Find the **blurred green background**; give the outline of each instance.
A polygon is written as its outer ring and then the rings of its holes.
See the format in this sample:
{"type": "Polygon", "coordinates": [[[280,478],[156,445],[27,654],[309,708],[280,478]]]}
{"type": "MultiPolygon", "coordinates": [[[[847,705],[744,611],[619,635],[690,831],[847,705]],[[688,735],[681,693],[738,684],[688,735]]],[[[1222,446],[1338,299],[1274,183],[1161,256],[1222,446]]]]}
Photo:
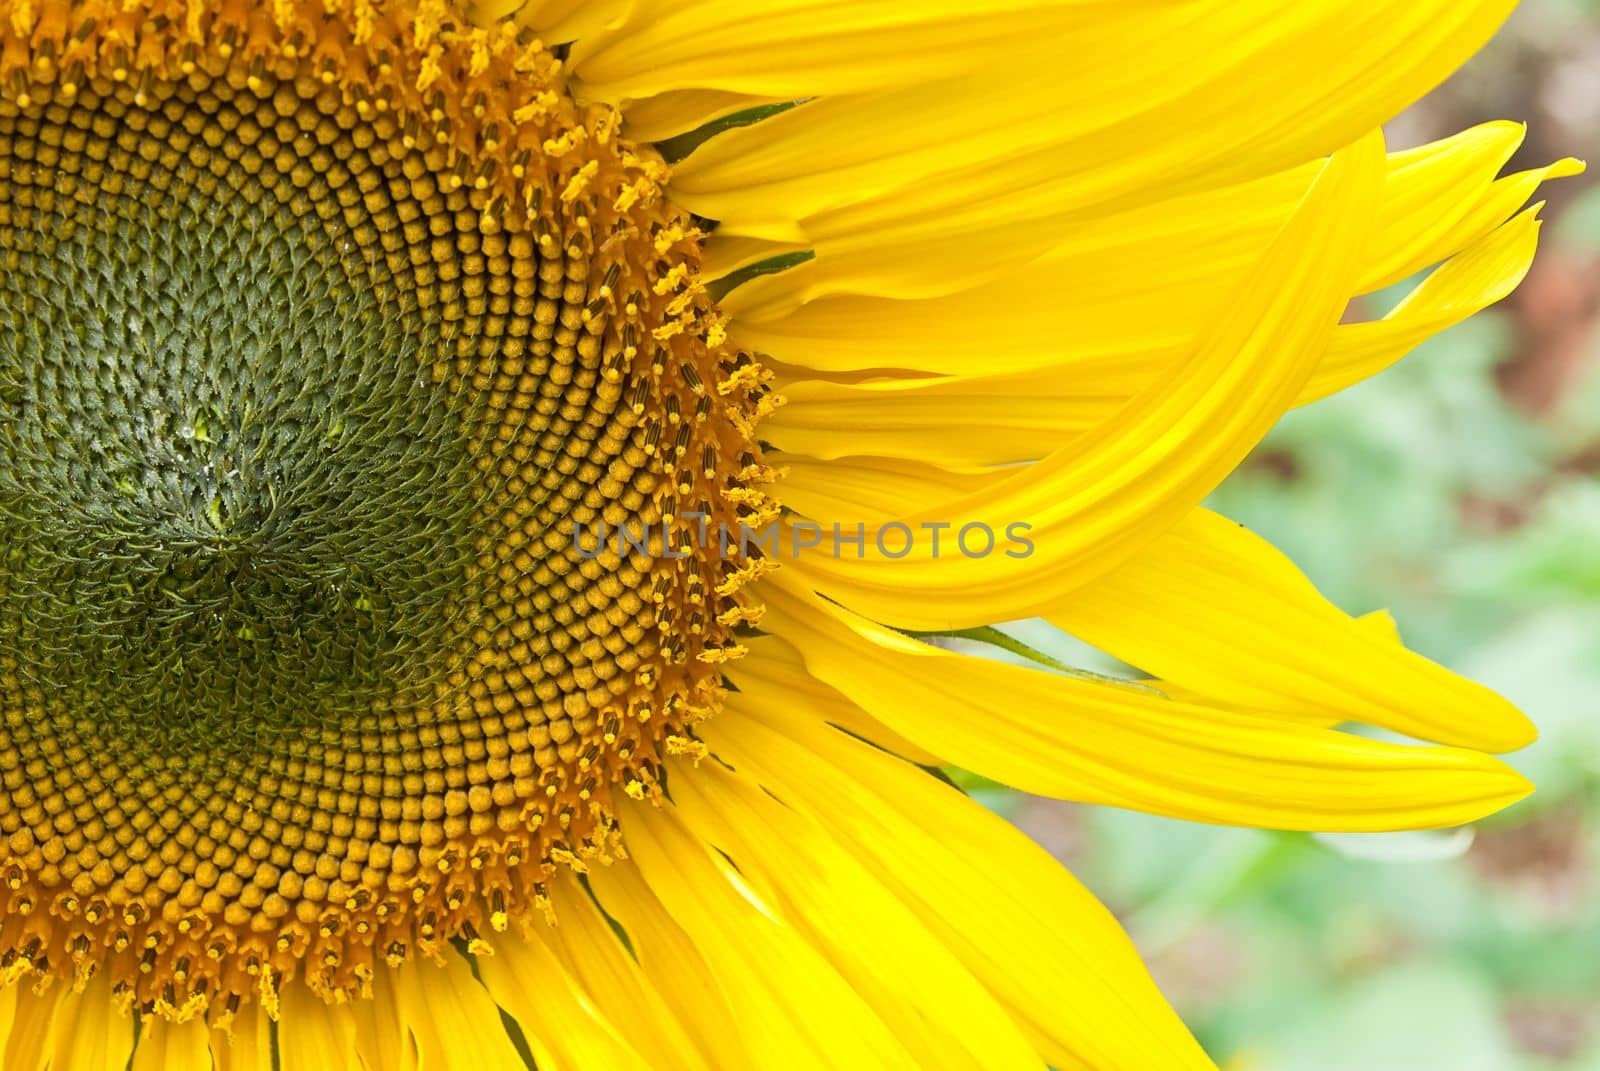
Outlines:
{"type": "MultiPolygon", "coordinates": [[[[1474,829],[1452,833],[1322,837],[1221,829],[975,789],[1070,865],[1123,919],[1165,990],[1209,1050],[1232,1071],[1600,1071],[1600,479],[1600,0],[1527,0],[1498,39],[1445,87],[1391,125],[1391,147],[1415,144],[1490,118],[1527,119],[1530,136],[1512,167],[1536,166],[1568,154],[1589,159],[1592,173],[1550,185],[1539,262],[1517,296],[1425,346],[1389,373],[1288,418],[1213,499],[1214,507],[1256,529],[1293,557],[1332,600],[1353,614],[1389,607],[1410,645],[1516,700],[1541,727],[1542,741],[1510,759],[1540,786],[1535,797],[1474,829]]],[[[1061,641],[1038,629],[1011,627],[1030,643],[1062,654],[1061,641]]]]}

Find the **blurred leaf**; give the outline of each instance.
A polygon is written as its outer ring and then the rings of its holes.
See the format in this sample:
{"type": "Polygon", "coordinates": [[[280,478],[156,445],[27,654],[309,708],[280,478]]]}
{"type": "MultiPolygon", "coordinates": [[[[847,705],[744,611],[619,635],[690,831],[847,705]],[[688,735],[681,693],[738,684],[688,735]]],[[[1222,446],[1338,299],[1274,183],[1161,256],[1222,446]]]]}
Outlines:
{"type": "Polygon", "coordinates": [[[1600,605],[1592,603],[1547,609],[1507,625],[1495,640],[1474,652],[1461,668],[1518,704],[1538,725],[1542,736],[1535,744],[1508,758],[1540,789],[1530,802],[1538,808],[1582,787],[1586,781],[1600,776],[1600,605]]]}
{"type": "Polygon", "coordinates": [[[1217,840],[1207,851],[1193,855],[1179,873],[1128,921],[1141,936],[1140,946],[1147,954],[1156,953],[1182,939],[1226,904],[1261,891],[1273,878],[1295,863],[1305,850],[1306,838],[1297,834],[1263,833],[1217,840]]]}
{"type": "Polygon", "coordinates": [[[1464,548],[1445,563],[1445,575],[1455,587],[1491,594],[1520,596],[1535,594],[1559,599],[1590,600],[1600,598],[1600,486],[1590,481],[1571,480],[1560,483],[1545,495],[1535,515],[1526,523],[1497,541],[1476,543],[1464,548]]]}
{"type": "Polygon", "coordinates": [[[1465,964],[1446,961],[1395,967],[1361,981],[1342,994],[1304,1009],[1304,1017],[1262,1052],[1257,1067],[1262,1071],[1487,1071],[1511,1071],[1524,1066],[1513,1051],[1502,1026],[1491,985],[1481,974],[1465,964]]]}
{"type": "Polygon", "coordinates": [[[1555,230],[1555,237],[1564,244],[1583,251],[1600,252],[1600,186],[1593,186],[1567,206],[1555,230]]]}

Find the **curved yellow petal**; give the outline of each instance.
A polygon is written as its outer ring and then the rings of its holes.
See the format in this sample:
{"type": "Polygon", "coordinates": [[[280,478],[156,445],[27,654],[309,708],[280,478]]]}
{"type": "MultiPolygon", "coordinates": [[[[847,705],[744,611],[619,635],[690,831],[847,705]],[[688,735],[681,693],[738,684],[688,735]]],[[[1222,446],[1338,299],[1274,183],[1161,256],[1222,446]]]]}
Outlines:
{"type": "Polygon", "coordinates": [[[1017,1017],[1051,1065],[1115,1071],[1210,1068],[1210,1062],[1162,998],[1116,920],[1062,866],[1006,822],[925,772],[814,721],[793,718],[781,707],[740,702],[730,714],[707,725],[706,739],[719,758],[766,786],[789,806],[811,816],[901,898],[1017,1017]]]}
{"type": "MultiPolygon", "coordinates": [[[[1071,365],[996,375],[969,375],[914,379],[881,379],[850,383],[809,379],[781,386],[785,403],[763,423],[763,433],[778,449],[827,460],[853,456],[912,459],[952,468],[996,466],[1033,460],[1116,415],[1129,398],[1172,368],[1158,353],[1109,368],[1071,365]]],[[[1525,276],[1536,250],[1539,227],[1533,208],[1485,236],[1431,273],[1408,297],[1380,321],[1341,324],[1332,331],[1326,353],[1295,402],[1304,405],[1353,384],[1395,363],[1425,340],[1508,295],[1525,276]]],[[[855,512],[852,519],[881,515],[855,512]]]]}
{"type": "Polygon", "coordinates": [[[0,987],[0,1019],[8,1028],[4,1036],[3,1059],[0,1064],[7,1071],[43,1071],[50,1058],[52,1047],[52,1032],[63,990],[59,985],[49,987],[42,993],[36,993],[29,984],[14,982],[0,987]]]}
{"type": "MultiPolygon", "coordinates": [[[[415,960],[390,973],[401,1018],[414,1038],[422,1071],[527,1071],[502,1024],[499,1009],[481,984],[474,978],[468,963],[453,951],[445,954],[440,965],[415,960]]],[[[280,1046],[284,1031],[280,1030],[280,1046]]]]}
{"type": "Polygon", "coordinates": [[[1094,18],[1111,6],[1103,0],[993,0],[979,8],[959,0],[764,0],[759,7],[727,0],[638,0],[622,25],[576,42],[569,57],[581,95],[614,103],[641,100],[676,91],[712,90],[783,100],[923,83],[931,75],[992,63],[1038,34],[1057,34],[1094,18]]]}
{"type": "Polygon", "coordinates": [[[639,963],[619,939],[591,897],[572,875],[558,875],[549,883],[550,896],[557,923],[540,935],[587,1000],[593,1002],[612,1027],[641,1055],[647,1066],[667,1070],[701,1071],[738,1059],[737,1047],[723,1031],[709,1036],[695,1029],[703,1020],[717,1016],[717,1001],[713,993],[693,994],[704,1014],[685,1021],[641,969],[639,963]]]}
{"type": "Polygon", "coordinates": [[[1487,755],[1462,749],[1391,744],[1229,709],[1171,700],[1140,687],[1074,678],[954,654],[888,631],[840,608],[774,591],[768,594],[768,625],[802,649],[809,669],[889,726],[960,766],[1030,792],[1222,824],[1346,832],[1451,826],[1471,821],[1524,797],[1531,788],[1515,771],[1487,755]]]}
{"type": "MultiPolygon", "coordinates": [[[[240,1007],[225,1031],[219,1031],[213,1034],[212,1056],[216,1071],[278,1071],[273,1053],[272,1022],[256,1002],[240,1007]]],[[[415,1063],[390,1063],[374,1065],[370,1060],[367,1067],[380,1066],[398,1071],[415,1071],[415,1063]]]]}
{"type": "Polygon", "coordinates": [[[866,1000],[913,1055],[919,1067],[979,1071],[1045,1071],[1040,1056],[990,994],[904,904],[814,820],[775,800],[761,785],[711,762],[693,768],[681,765],[672,777],[674,809],[694,834],[714,845],[734,863],[741,877],[782,910],[866,1000]]]}
{"type": "Polygon", "coordinates": [[[933,765],[941,763],[941,759],[875,720],[807,672],[801,654],[779,636],[765,635],[752,638],[746,644],[748,654],[726,666],[727,677],[747,701],[758,704],[780,705],[798,716],[808,716],[821,723],[832,724],[910,761],[933,765]]]}
{"type": "MultiPolygon", "coordinates": [[[[680,1026],[707,1052],[715,1053],[720,1061],[752,1067],[763,1042],[756,1028],[765,1012],[758,1012],[753,1021],[743,1010],[740,1001],[756,999],[755,995],[742,990],[726,994],[692,937],[669,914],[632,861],[624,860],[590,871],[587,882],[603,911],[620,924],[628,939],[631,956],[645,982],[671,1010],[680,1026]],[[741,1030],[740,1023],[753,1024],[741,1030]]],[[[559,912],[575,896],[558,880],[552,888],[552,901],[559,912]]]]}
{"type": "Polygon", "coordinates": [[[594,1005],[535,930],[523,937],[500,938],[492,955],[480,957],[478,967],[485,989],[520,1023],[539,1067],[555,1071],[634,1071],[640,1067],[666,1068],[670,1065],[645,1060],[594,1005]]]}
{"type": "Polygon", "coordinates": [[[748,1036],[748,1050],[780,1067],[900,1068],[909,1071],[919,1066],[872,1009],[804,937],[748,886],[720,855],[693,835],[671,810],[638,803],[619,816],[633,861],[656,897],[698,947],[735,1015],[733,1027],[748,1036]]]}
{"type": "Polygon", "coordinates": [[[74,1071],[125,1071],[134,1045],[134,1027],[132,1015],[113,1002],[109,971],[99,971],[80,992],[66,996],[60,1001],[52,1031],[53,1050],[52,1067],[74,1071]]]}
{"type": "Polygon", "coordinates": [[[1536,251],[1540,228],[1535,205],[1436,269],[1384,318],[1378,321],[1340,325],[1327,354],[1297,400],[1298,406],[1314,402],[1384,370],[1422,342],[1509,295],[1526,275],[1536,251]]]}
{"type": "Polygon", "coordinates": [[[927,56],[923,75],[890,92],[829,97],[837,88],[793,89],[793,97],[821,97],[772,119],[715,136],[678,166],[672,196],[695,212],[718,220],[720,234],[778,237],[856,233],[891,218],[963,229],[963,217],[977,210],[990,218],[1034,221],[1034,233],[1022,236],[1020,255],[1040,251],[1090,207],[1141,202],[1264,176],[1324,155],[1384,122],[1439,81],[1486,40],[1513,6],[1510,2],[1248,4],[1218,0],[1208,3],[1087,6],[1077,23],[1053,32],[1041,17],[1032,41],[1011,45],[1004,57],[966,72],[927,56]]]}
{"type": "MultiPolygon", "coordinates": [[[[1266,249],[1317,173],[1314,164],[1259,180],[1073,221],[1065,236],[1040,257],[1015,260],[973,257],[969,271],[933,272],[925,259],[908,258],[874,228],[814,237],[815,260],[743,284],[723,299],[741,343],[793,366],[824,371],[875,368],[950,374],[996,374],[1170,351],[1188,342],[1266,249]],[[974,272],[993,277],[972,286],[974,272]],[[981,327],[981,347],[971,336],[981,327]]],[[[1354,292],[1371,291],[1437,262],[1505,222],[1544,180],[1568,174],[1578,165],[1572,160],[1497,181],[1494,176],[1522,140],[1523,127],[1509,123],[1487,123],[1431,145],[1392,154],[1354,292]]],[[[758,244],[717,232],[707,245],[710,259],[750,260],[763,254],[758,244]]],[[[940,218],[936,225],[957,246],[966,241],[940,218]]]]}
{"type": "MultiPolygon", "coordinates": [[[[209,1029],[203,1019],[177,1023],[156,1018],[145,1023],[134,1051],[130,1071],[212,1071],[209,1029]]],[[[295,1071],[286,1061],[283,1071],[295,1071]]],[[[335,1063],[327,1066],[337,1069],[345,1066],[335,1063]]],[[[5,1065],[8,1071],[13,1067],[9,1062],[5,1065]]]]}
{"type": "Polygon", "coordinates": [[[1534,740],[1534,727],[1515,707],[1486,688],[1455,675],[1358,622],[1327,602],[1289,560],[1245,528],[1208,511],[1197,511],[1126,564],[1073,593],[1047,616],[1061,628],[1135,666],[1190,690],[1250,708],[1291,713],[1309,721],[1359,721],[1440,742],[1495,751],[1518,748],[1534,740]]]}
{"type": "Polygon", "coordinates": [[[283,1071],[360,1071],[355,1045],[355,1021],[346,1007],[329,1005],[321,996],[314,993],[304,984],[293,982],[282,988],[278,1035],[279,1057],[283,1071]]]}
{"type": "Polygon", "coordinates": [[[788,564],[808,583],[869,616],[907,628],[938,630],[1019,618],[1122,561],[1198,503],[1253,447],[1304,387],[1344,306],[1382,174],[1381,138],[1373,136],[1335,155],[1203,344],[1173,374],[1131,400],[1113,419],[971,498],[949,503],[945,515],[920,520],[961,526],[981,521],[1000,533],[1017,523],[1032,525],[1032,555],[997,553],[972,557],[937,553],[928,532],[910,526],[911,547],[899,558],[880,551],[872,535],[864,558],[831,557],[830,548],[788,564]]]}

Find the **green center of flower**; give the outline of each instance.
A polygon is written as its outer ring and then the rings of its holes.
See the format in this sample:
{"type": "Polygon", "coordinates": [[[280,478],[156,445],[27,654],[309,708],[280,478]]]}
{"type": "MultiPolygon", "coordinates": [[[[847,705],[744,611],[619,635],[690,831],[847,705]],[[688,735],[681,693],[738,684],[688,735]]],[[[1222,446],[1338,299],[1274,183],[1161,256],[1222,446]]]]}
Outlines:
{"type": "Polygon", "coordinates": [[[16,193],[0,229],[5,271],[0,276],[0,554],[0,621],[20,684],[42,689],[46,717],[92,720],[104,735],[140,749],[212,751],[252,743],[398,702],[398,692],[424,684],[462,624],[451,603],[464,590],[476,489],[468,467],[461,403],[435,380],[439,319],[418,309],[415,279],[393,272],[377,250],[322,223],[338,206],[326,184],[309,192],[277,182],[283,201],[260,182],[260,141],[247,145],[238,127],[256,120],[220,105],[180,155],[160,113],[130,130],[114,97],[93,108],[77,104],[55,120],[17,119],[1,159],[16,193]]]}

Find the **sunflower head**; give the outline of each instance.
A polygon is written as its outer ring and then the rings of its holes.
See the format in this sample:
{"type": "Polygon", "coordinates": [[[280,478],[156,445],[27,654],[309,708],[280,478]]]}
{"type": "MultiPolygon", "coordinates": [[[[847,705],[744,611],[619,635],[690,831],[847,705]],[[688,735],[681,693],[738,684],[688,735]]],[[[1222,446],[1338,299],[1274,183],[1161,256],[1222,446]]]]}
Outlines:
{"type": "Polygon", "coordinates": [[[1575,162],[1501,176],[1522,131],[1504,123],[1390,154],[1380,126],[1486,40],[1510,1],[1135,4],[1000,0],[0,0],[0,1068],[117,1071],[759,1067],[1212,1068],[1111,916],[1037,845],[938,773],[947,766],[1044,797],[1229,825],[1344,832],[1460,825],[1522,797],[1527,781],[1488,753],[1526,744],[1532,727],[1510,703],[1409,651],[1382,617],[1350,618],[1260,538],[1200,505],[1286,411],[1358,381],[1513,288],[1534,253],[1537,187],[1575,162]],[[992,626],[1033,618],[1137,668],[1138,681],[1077,672],[992,626]],[[1385,318],[1361,322],[1357,301],[1433,266],[1385,318]],[[1367,724],[1419,743],[1343,731],[1367,724]]]}
{"type": "Polygon", "coordinates": [[[557,86],[562,62],[526,30],[466,26],[444,3],[82,3],[10,4],[0,36],[0,632],[0,939],[6,974],[85,979],[102,968],[128,1004],[176,1019],[274,993],[292,975],[329,998],[360,992],[378,965],[481,936],[542,907],[550,875],[615,852],[614,798],[657,796],[662,759],[717,702],[718,662],[737,652],[732,631],[750,616],[737,563],[702,554],[631,553],[580,545],[573,532],[602,524],[645,532],[691,511],[719,524],[766,515],[752,423],[767,401],[760,368],[724,344],[720,321],[696,274],[700,232],[663,200],[661,159],[621,138],[612,108],[579,106],[557,86]]]}

